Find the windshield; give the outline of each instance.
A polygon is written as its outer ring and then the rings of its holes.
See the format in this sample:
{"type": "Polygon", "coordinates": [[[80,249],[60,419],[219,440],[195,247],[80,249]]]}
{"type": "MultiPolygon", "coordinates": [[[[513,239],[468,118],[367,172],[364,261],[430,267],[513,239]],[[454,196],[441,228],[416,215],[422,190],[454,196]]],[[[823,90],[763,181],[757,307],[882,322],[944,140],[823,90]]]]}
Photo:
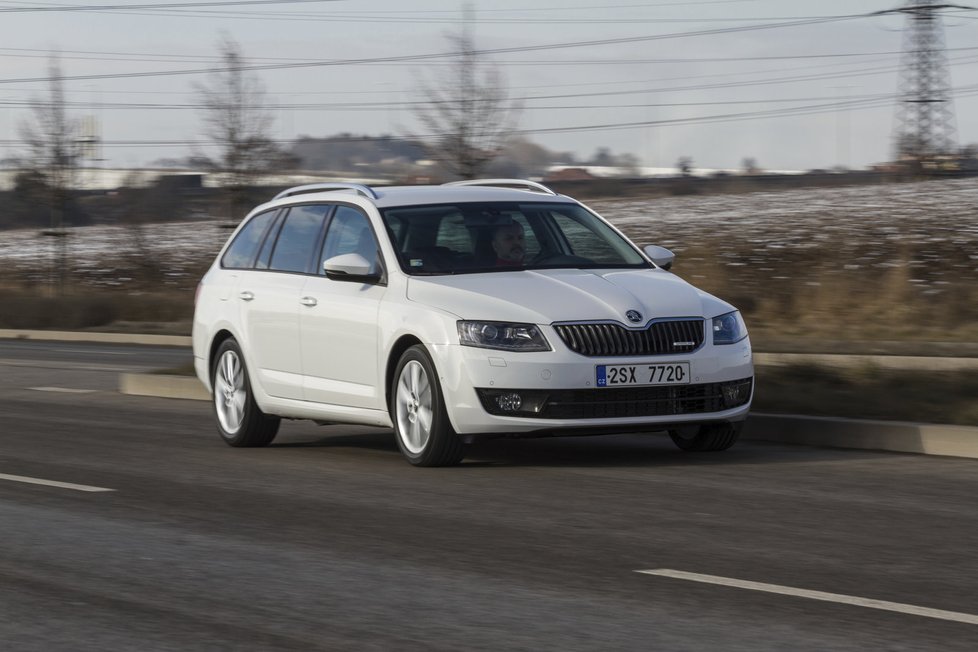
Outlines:
{"type": "Polygon", "coordinates": [[[650,266],[631,244],[596,216],[576,203],[541,203],[481,202],[388,208],[382,211],[383,218],[403,270],[409,274],[443,274],[561,268],[637,268],[650,266]]]}

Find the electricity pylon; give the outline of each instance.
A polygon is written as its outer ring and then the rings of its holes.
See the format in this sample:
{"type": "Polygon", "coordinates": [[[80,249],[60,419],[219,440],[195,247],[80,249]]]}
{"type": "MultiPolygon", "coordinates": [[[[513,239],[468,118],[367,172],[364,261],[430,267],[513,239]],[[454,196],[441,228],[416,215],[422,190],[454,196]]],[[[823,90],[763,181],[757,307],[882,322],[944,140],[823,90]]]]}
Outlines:
{"type": "Polygon", "coordinates": [[[948,9],[960,9],[971,10],[975,8],[929,0],[908,0],[905,6],[878,14],[903,13],[908,21],[901,64],[899,96],[894,133],[894,146],[897,160],[908,161],[928,165],[940,159],[956,156],[956,132],[951,95],[952,89],[948,69],[943,29],[939,12],[948,9]]]}

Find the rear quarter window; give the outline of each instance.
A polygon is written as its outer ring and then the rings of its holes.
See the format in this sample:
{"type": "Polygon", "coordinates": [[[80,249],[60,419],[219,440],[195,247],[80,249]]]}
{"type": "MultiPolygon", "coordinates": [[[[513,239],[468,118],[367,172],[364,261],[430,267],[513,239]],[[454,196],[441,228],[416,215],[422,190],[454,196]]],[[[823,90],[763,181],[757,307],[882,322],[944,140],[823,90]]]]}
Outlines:
{"type": "Polygon", "coordinates": [[[222,258],[221,263],[222,267],[240,269],[252,267],[265,234],[273,219],[276,211],[268,211],[252,218],[237,234],[222,258]]]}

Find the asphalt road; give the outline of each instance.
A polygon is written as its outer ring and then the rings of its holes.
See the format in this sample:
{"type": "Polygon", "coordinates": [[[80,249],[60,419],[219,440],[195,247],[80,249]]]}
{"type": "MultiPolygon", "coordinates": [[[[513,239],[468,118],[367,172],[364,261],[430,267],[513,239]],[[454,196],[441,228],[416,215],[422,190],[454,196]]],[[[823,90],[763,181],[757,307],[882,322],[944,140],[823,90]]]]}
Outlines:
{"type": "Polygon", "coordinates": [[[137,370],[187,353],[180,350],[0,342],[0,650],[42,650],[970,650],[978,649],[978,460],[817,449],[745,442],[724,454],[684,454],[659,435],[517,441],[500,440],[478,444],[458,469],[415,469],[401,459],[389,431],[286,423],[274,445],[262,450],[233,450],[217,440],[207,403],[123,396],[113,392],[118,369],[137,370]],[[891,603],[884,610],[829,597],[831,601],[635,572],[666,569],[891,603]],[[33,484],[24,479],[78,484],[74,487],[33,484]]]}

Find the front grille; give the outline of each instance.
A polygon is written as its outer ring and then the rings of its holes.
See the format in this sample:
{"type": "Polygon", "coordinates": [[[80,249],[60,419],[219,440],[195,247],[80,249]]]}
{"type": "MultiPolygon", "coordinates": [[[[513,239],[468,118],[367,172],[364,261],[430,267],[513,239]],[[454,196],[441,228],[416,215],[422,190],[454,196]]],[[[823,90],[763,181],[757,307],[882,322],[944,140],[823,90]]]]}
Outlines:
{"type": "Polygon", "coordinates": [[[600,323],[558,324],[553,326],[563,342],[573,351],[579,354],[592,357],[658,355],[689,353],[699,348],[704,342],[704,319],[690,319],[688,320],[669,320],[654,322],[644,329],[633,330],[616,323],[600,323]]]}
{"type": "Polygon", "coordinates": [[[478,393],[483,406],[489,413],[500,416],[514,416],[547,419],[590,419],[669,416],[712,413],[732,409],[747,404],[751,397],[753,378],[725,382],[689,385],[561,390],[495,390],[479,389],[478,393]],[[532,401],[540,407],[534,411],[502,411],[493,400],[493,396],[506,393],[521,393],[530,399],[539,394],[539,401],[532,401]]]}

